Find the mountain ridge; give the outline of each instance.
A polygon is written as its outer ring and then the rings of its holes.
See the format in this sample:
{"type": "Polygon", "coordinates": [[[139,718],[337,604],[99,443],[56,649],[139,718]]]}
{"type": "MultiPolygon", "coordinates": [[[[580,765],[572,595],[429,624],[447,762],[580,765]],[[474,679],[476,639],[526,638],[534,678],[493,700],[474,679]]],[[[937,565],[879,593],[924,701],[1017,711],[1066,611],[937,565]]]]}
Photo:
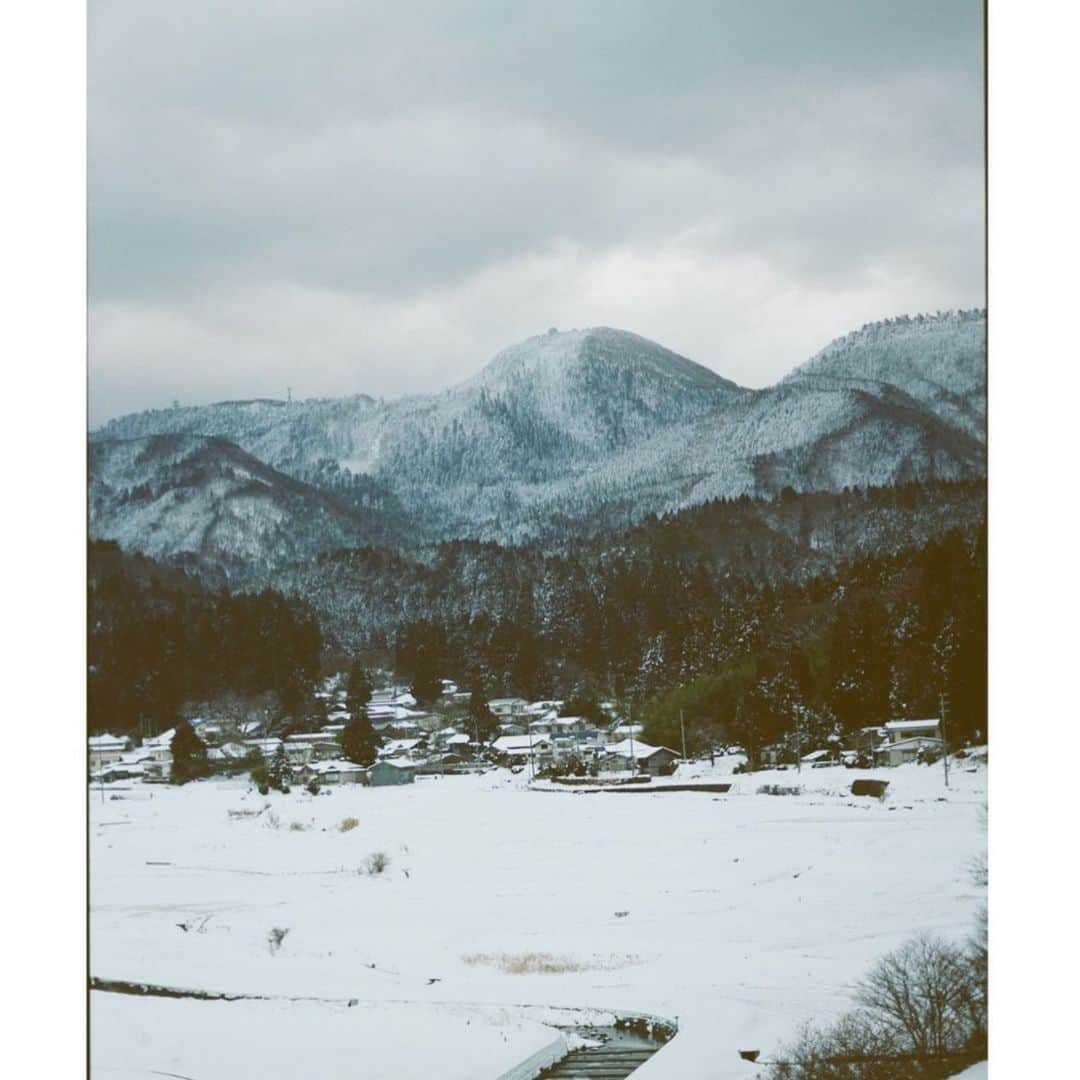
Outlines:
{"type": "MultiPolygon", "coordinates": [[[[443,392],[380,402],[365,394],[283,403],[264,398],[130,414],[91,432],[91,446],[111,439],[185,435],[224,439],[276,472],[383,517],[356,523],[406,542],[424,543],[461,536],[515,543],[572,530],[628,525],[648,513],[665,513],[720,497],[773,495],[787,487],[802,491],[932,480],[971,479],[985,474],[985,311],[884,319],[837,338],[773,386],[750,390],[646,338],[608,327],[541,334],[500,351],[478,374],[443,392]]],[[[169,526],[145,522],[158,544],[169,526]]],[[[139,528],[130,528],[131,542],[139,543],[139,528]]]]}

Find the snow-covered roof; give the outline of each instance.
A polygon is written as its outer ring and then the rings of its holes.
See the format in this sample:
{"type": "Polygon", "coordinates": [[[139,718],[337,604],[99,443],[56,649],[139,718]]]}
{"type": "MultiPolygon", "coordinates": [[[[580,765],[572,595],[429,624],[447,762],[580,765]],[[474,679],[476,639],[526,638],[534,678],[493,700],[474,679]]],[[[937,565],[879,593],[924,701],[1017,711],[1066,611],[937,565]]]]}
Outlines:
{"type": "Polygon", "coordinates": [[[884,729],[889,732],[897,731],[934,730],[938,728],[941,721],[937,718],[930,719],[896,720],[887,722],[884,726],[884,729]]]}
{"type": "Polygon", "coordinates": [[[831,753],[831,751],[826,749],[821,749],[810,752],[800,759],[805,762],[812,762],[821,760],[828,757],[831,753]]]}
{"type": "Polygon", "coordinates": [[[377,766],[390,767],[401,770],[407,770],[411,768],[411,763],[400,762],[390,759],[380,759],[376,764],[377,766]]]}
{"type": "Polygon", "coordinates": [[[456,733],[453,735],[449,736],[446,740],[447,745],[462,745],[470,743],[470,738],[467,734],[461,733],[456,733]]]}
{"type": "Polygon", "coordinates": [[[505,754],[516,753],[526,753],[550,745],[548,741],[542,737],[521,735],[505,735],[495,739],[491,745],[496,752],[505,754]]]}
{"type": "Polygon", "coordinates": [[[355,763],[344,760],[329,760],[310,764],[307,768],[314,772],[322,774],[330,772],[361,772],[365,771],[365,767],[355,763]]]}
{"type": "Polygon", "coordinates": [[[257,749],[264,753],[276,751],[281,742],[280,738],[269,737],[243,740],[245,746],[257,749]]]}
{"type": "Polygon", "coordinates": [[[627,736],[633,735],[636,736],[644,731],[644,725],[640,724],[619,724],[611,729],[612,734],[627,736]]]}
{"type": "Polygon", "coordinates": [[[113,774],[124,773],[132,775],[141,775],[145,773],[145,763],[139,762],[116,762],[110,765],[107,765],[91,775],[91,779],[99,779],[113,774]]]}
{"type": "Polygon", "coordinates": [[[88,744],[90,749],[95,750],[121,750],[127,745],[127,738],[108,734],[101,735],[93,736],[88,737],[88,744]]]}
{"type": "Polygon", "coordinates": [[[666,747],[655,747],[636,739],[626,739],[619,742],[613,743],[605,747],[605,752],[620,757],[632,757],[636,760],[645,760],[661,750],[679,756],[676,752],[666,747]]]}
{"type": "Polygon", "coordinates": [[[409,739],[398,739],[390,740],[380,748],[379,753],[380,757],[387,757],[402,753],[407,753],[417,747],[421,743],[420,739],[413,738],[409,739]]]}
{"type": "Polygon", "coordinates": [[[560,700],[551,700],[549,701],[535,701],[530,703],[525,707],[524,712],[531,714],[542,714],[554,711],[557,715],[558,710],[562,708],[564,702],[560,700]]]}
{"type": "Polygon", "coordinates": [[[212,760],[236,760],[241,759],[246,756],[247,751],[245,747],[237,743],[226,743],[219,747],[212,748],[208,749],[207,754],[208,758],[212,760]]]}
{"type": "Polygon", "coordinates": [[[146,747],[152,747],[156,746],[163,747],[169,747],[175,734],[175,729],[171,728],[166,731],[156,736],[144,738],[142,745],[146,747]]]}

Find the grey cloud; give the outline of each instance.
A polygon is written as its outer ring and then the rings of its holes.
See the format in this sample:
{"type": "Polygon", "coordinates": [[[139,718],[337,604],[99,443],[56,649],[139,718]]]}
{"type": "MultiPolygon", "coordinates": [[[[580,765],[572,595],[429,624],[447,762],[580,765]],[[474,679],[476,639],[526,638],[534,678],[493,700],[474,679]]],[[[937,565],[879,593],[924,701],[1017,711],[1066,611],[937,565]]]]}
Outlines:
{"type": "Polygon", "coordinates": [[[905,310],[982,302],[982,4],[850,0],[675,3],[629,0],[582,4],[281,2],[114,0],[90,7],[89,188],[92,401],[97,419],[166,394],[190,399],[258,389],[270,373],[302,372],[313,393],[418,391],[471,373],[499,346],[569,316],[585,326],[623,313],[670,335],[662,341],[707,362],[734,364],[764,383],[782,374],[791,346],[767,347],[760,316],[784,296],[804,354],[825,343],[812,335],[905,310]],[[661,278],[680,265],[731,290],[736,268],[759,265],[761,290],[736,305],[683,282],[698,307],[651,299],[627,279],[616,284],[610,267],[661,278]],[[214,362],[176,366],[179,343],[214,362]],[[632,306],[607,295],[621,287],[636,298],[632,306]],[[377,321],[380,349],[363,344],[377,321]]]}

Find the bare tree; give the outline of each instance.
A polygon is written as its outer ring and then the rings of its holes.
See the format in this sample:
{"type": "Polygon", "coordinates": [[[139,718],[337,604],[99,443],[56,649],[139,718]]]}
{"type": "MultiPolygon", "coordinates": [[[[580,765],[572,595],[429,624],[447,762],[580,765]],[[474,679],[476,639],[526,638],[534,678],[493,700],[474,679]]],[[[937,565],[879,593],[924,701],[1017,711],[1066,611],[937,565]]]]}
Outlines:
{"type": "Polygon", "coordinates": [[[928,936],[920,936],[883,958],[859,985],[855,1000],[887,1029],[893,1032],[909,1052],[919,1055],[936,1056],[966,1048],[970,1037],[969,1009],[972,975],[969,957],[957,947],[928,936]]]}

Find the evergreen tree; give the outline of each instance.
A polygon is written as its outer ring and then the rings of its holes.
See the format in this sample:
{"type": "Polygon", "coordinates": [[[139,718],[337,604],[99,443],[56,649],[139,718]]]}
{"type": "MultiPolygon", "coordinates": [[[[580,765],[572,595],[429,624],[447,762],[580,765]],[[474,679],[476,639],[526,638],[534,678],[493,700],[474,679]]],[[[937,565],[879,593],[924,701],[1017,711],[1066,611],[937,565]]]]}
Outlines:
{"type": "Polygon", "coordinates": [[[475,738],[481,743],[488,743],[499,731],[499,722],[488,706],[485,682],[481,674],[477,673],[471,681],[469,708],[469,716],[473,726],[475,738]]]}
{"type": "Polygon", "coordinates": [[[270,786],[287,793],[290,789],[291,771],[285,750],[284,741],[280,741],[267,768],[268,778],[270,786]]]}
{"type": "Polygon", "coordinates": [[[775,742],[792,727],[794,719],[777,686],[773,685],[774,677],[763,676],[742,699],[737,707],[731,727],[733,735],[746,752],[749,764],[755,769],[759,767],[762,749],[775,742]]]}
{"type": "Polygon", "coordinates": [[[342,734],[342,752],[345,759],[361,766],[370,766],[375,762],[381,738],[374,730],[364,707],[360,706],[354,711],[342,734]]]}
{"type": "Polygon", "coordinates": [[[180,719],[175,725],[171,746],[172,760],[171,778],[174,783],[181,784],[208,774],[209,770],[206,746],[196,734],[186,719],[180,719]]]}
{"type": "Polygon", "coordinates": [[[347,707],[351,713],[356,714],[366,709],[374,691],[374,686],[370,675],[359,659],[353,663],[349,672],[347,684],[347,707]]]}

